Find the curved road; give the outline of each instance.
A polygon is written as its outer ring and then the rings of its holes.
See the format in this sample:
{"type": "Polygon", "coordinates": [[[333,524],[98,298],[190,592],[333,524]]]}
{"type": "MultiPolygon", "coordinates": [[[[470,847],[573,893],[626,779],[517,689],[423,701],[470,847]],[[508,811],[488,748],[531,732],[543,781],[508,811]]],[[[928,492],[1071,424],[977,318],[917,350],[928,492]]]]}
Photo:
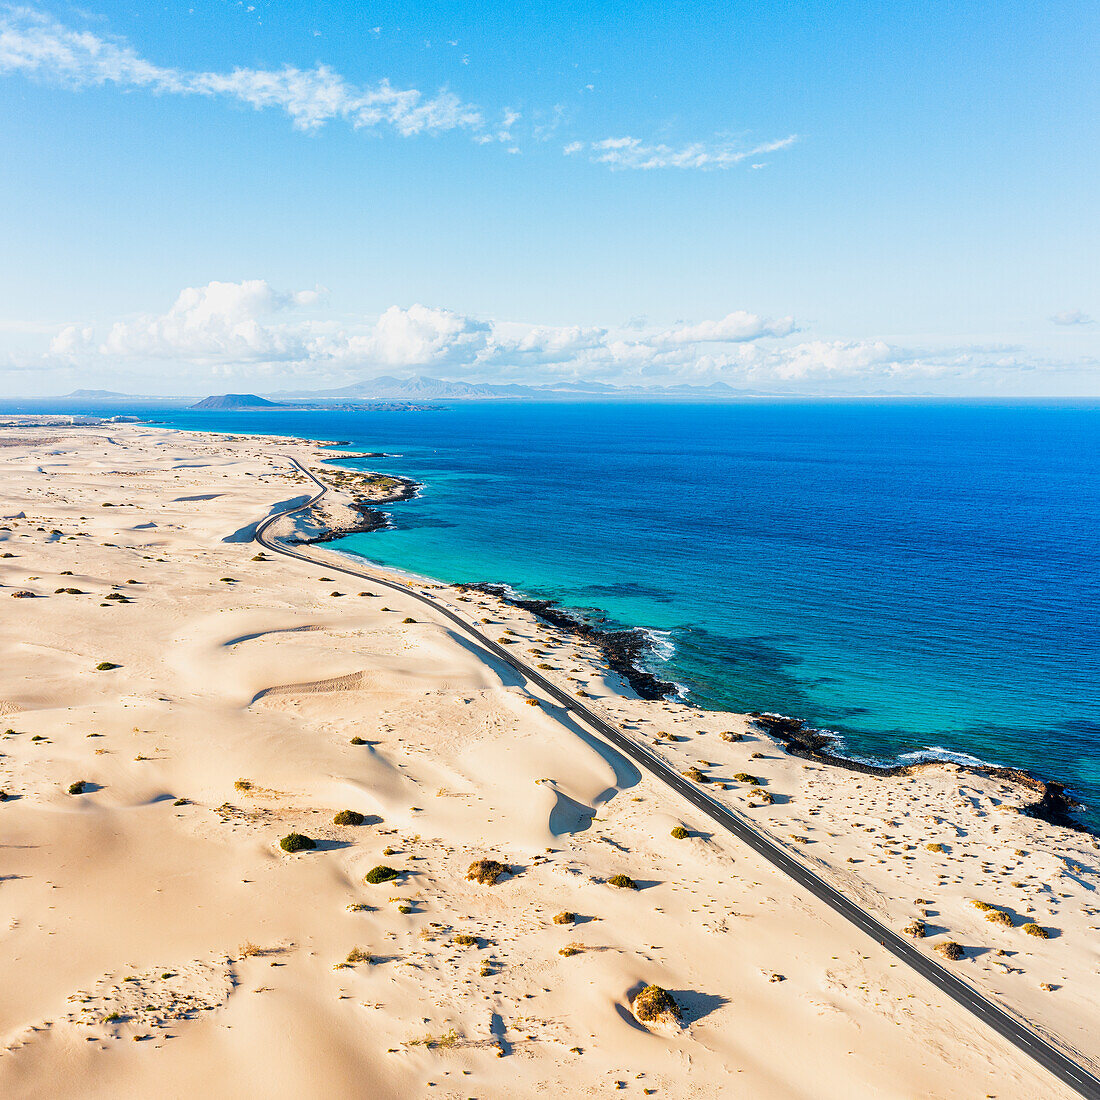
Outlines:
{"type": "Polygon", "coordinates": [[[669,763],[621,732],[450,609],[425,594],[400,583],[384,579],[367,570],[315,559],[275,541],[267,532],[276,521],[311,508],[329,489],[296,460],[289,458],[294,467],[317,485],[319,490],[306,504],[266,517],[255,529],[255,540],[268,550],[400,592],[425,604],[450,621],[498,659],[506,663],[635,762],[688,800],[692,805],[853,924],[1079,1094],[1091,1100],[1100,1100],[1100,1080],[1021,1022],[921,952],[909,940],[889,929],[772,841],[759,833],[746,821],[704,793],[697,785],[681,776],[669,763]]]}

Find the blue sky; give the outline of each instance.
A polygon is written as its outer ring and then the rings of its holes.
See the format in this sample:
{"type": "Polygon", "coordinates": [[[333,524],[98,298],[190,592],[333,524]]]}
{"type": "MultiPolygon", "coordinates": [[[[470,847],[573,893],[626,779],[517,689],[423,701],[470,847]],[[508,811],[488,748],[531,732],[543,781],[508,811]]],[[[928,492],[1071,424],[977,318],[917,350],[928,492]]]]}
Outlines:
{"type": "Polygon", "coordinates": [[[79,385],[163,393],[337,385],[382,373],[531,381],[582,377],[617,382],[723,382],[779,392],[1100,393],[1097,6],[1084,3],[740,3],[497,5],[192,1],[188,3],[0,6],[0,227],[0,387],[9,394],[60,393],[79,385]]]}

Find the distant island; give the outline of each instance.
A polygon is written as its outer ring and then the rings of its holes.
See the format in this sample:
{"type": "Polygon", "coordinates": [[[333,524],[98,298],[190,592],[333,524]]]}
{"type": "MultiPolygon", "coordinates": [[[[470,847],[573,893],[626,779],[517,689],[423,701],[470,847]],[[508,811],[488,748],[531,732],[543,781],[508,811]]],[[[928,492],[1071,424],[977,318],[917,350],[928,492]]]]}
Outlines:
{"type": "Polygon", "coordinates": [[[214,396],[209,396],[188,407],[197,410],[215,410],[234,411],[254,409],[263,409],[286,408],[286,405],[271,401],[253,394],[225,394],[214,396]]]}
{"type": "Polygon", "coordinates": [[[269,411],[273,410],[300,411],[425,411],[441,408],[436,404],[423,404],[404,401],[347,401],[325,400],[312,401],[304,400],[273,401],[254,394],[225,394],[209,396],[189,406],[189,410],[206,411],[269,411]]]}

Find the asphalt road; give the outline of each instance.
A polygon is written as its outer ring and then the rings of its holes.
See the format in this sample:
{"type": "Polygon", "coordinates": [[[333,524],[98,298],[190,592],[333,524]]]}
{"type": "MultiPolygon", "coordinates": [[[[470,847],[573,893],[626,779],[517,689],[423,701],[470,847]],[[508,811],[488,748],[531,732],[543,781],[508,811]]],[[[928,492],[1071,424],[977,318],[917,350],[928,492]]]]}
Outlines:
{"type": "Polygon", "coordinates": [[[396,581],[385,579],[370,571],[310,557],[305,552],[282,545],[266,534],[269,528],[280,519],[308,509],[325,495],[327,489],[313,474],[294,459],[288,460],[320,489],[306,504],[266,517],[256,528],[255,539],[264,548],[325,569],[365,580],[375,586],[389,588],[419,601],[450,621],[492,655],[509,666],[636,763],[688,800],[692,805],[853,924],[959,1004],[1083,1097],[1100,1100],[1100,1080],[1013,1016],[924,954],[908,939],[886,927],[738,815],[707,795],[698,785],[680,775],[667,762],[613,726],[457,614],[428,595],[396,581]]]}

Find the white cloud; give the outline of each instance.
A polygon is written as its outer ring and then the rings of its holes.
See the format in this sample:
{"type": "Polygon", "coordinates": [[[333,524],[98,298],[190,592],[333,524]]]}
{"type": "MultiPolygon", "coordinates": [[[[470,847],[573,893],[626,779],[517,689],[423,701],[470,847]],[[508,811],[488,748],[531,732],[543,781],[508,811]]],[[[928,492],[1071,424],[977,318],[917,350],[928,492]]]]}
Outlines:
{"type": "Polygon", "coordinates": [[[166,314],[115,322],[98,350],[101,355],[208,362],[272,362],[308,358],[307,333],[301,326],[271,324],[267,319],[276,313],[315,302],[315,292],[280,294],[262,280],[250,280],[239,283],[213,282],[201,288],[185,288],[166,314]]]}
{"type": "Polygon", "coordinates": [[[1060,326],[1070,326],[1089,325],[1094,323],[1094,319],[1090,316],[1078,309],[1060,311],[1054,315],[1049,319],[1053,323],[1060,326]]]}
{"type": "Polygon", "coordinates": [[[325,65],[306,70],[288,66],[275,70],[240,68],[225,73],[188,71],[158,66],[142,58],[127,43],[68,28],[43,13],[16,7],[0,15],[0,72],[18,73],[76,88],[112,84],[122,88],[143,89],[165,94],[229,98],[258,109],[271,108],[281,109],[298,129],[312,131],[337,118],[359,129],[387,125],[406,136],[460,129],[481,133],[486,127],[480,111],[445,89],[429,97],[415,88],[398,89],[384,79],[369,87],[356,86],[325,65]]]}
{"type": "Polygon", "coordinates": [[[988,389],[990,384],[1040,371],[1096,370],[1093,360],[1061,364],[1010,347],[972,345],[944,348],[902,347],[883,340],[793,339],[799,331],[792,317],[772,318],[736,310],[721,318],[659,327],[641,320],[615,329],[577,325],[540,325],[476,318],[448,309],[419,304],[389,307],[379,315],[336,320],[322,313],[320,291],[281,292],[261,279],[185,288],[166,312],[119,319],[98,338],[93,325],[69,324],[56,333],[38,364],[44,369],[80,370],[110,377],[156,375],[193,390],[202,370],[224,382],[287,380],[313,387],[344,384],[382,373],[431,371],[444,377],[497,381],[587,380],[622,385],[709,384],[715,382],[773,392],[863,392],[931,386],[988,389]]]}
{"type": "Polygon", "coordinates": [[[393,305],[383,313],[376,323],[361,330],[330,335],[319,333],[310,343],[310,354],[323,359],[391,367],[436,366],[445,363],[467,363],[475,361],[487,345],[492,326],[449,310],[416,304],[406,309],[393,305]]]}
{"type": "Polygon", "coordinates": [[[720,320],[681,326],[658,334],[651,339],[657,345],[693,344],[715,342],[739,342],[759,339],[766,336],[781,337],[789,335],[796,330],[792,316],[776,320],[765,319],[744,311],[735,311],[720,320]]]}
{"type": "Polygon", "coordinates": [[[746,147],[727,143],[693,143],[676,148],[663,143],[651,144],[630,136],[610,138],[588,143],[572,142],[562,151],[569,156],[587,149],[590,162],[607,165],[613,169],[646,170],[664,168],[695,169],[725,169],[738,164],[747,159],[787,148],[797,142],[797,134],[782,139],[750,147],[746,147]]]}
{"type": "MultiPolygon", "coordinates": [[[[319,64],[308,70],[289,65],[271,69],[237,67],[225,72],[194,71],[158,65],[146,59],[122,39],[71,28],[43,12],[27,7],[10,7],[0,12],[0,74],[17,74],[75,89],[112,85],[124,90],[144,90],[158,94],[226,99],[260,110],[281,110],[298,130],[312,132],[336,120],[358,129],[389,128],[404,136],[465,130],[480,144],[504,143],[509,153],[517,153],[516,128],[521,113],[505,107],[496,122],[446,88],[429,95],[416,88],[398,88],[385,78],[367,86],[354,84],[329,66],[319,64]]],[[[567,155],[586,151],[591,162],[617,169],[688,168],[707,169],[728,168],[746,159],[789,147],[795,136],[747,148],[729,142],[695,143],[677,147],[627,136],[591,142],[572,141],[563,148],[567,155]]],[[[536,141],[546,141],[564,122],[566,111],[560,103],[547,112],[534,111],[526,132],[536,141]]],[[[376,27],[369,32],[378,37],[382,28],[376,27]]]]}

